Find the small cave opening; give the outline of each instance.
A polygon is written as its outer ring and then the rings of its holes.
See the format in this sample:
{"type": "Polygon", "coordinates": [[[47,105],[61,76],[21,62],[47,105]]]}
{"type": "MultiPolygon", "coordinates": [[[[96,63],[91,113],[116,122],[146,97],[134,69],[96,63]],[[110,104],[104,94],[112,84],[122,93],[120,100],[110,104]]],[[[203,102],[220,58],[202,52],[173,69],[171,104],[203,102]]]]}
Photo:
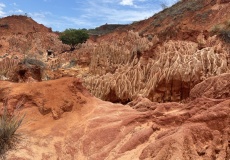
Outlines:
{"type": "Polygon", "coordinates": [[[141,59],[139,58],[143,55],[142,54],[138,49],[137,53],[137,57],[139,61],[141,59]]]}
{"type": "Polygon", "coordinates": [[[132,101],[132,100],[128,98],[126,99],[121,99],[118,97],[117,96],[114,90],[111,90],[107,96],[106,96],[104,100],[107,101],[114,103],[120,103],[124,105],[125,105],[132,101]]]}
{"type": "Polygon", "coordinates": [[[23,69],[18,71],[18,75],[21,77],[25,77],[25,75],[27,71],[23,69]]]}
{"type": "Polygon", "coordinates": [[[53,51],[51,50],[47,50],[47,54],[48,56],[52,56],[53,55],[53,51]]]}
{"type": "Polygon", "coordinates": [[[125,105],[131,102],[133,100],[127,99],[125,100],[121,100],[120,103],[124,105],[125,105]]]}

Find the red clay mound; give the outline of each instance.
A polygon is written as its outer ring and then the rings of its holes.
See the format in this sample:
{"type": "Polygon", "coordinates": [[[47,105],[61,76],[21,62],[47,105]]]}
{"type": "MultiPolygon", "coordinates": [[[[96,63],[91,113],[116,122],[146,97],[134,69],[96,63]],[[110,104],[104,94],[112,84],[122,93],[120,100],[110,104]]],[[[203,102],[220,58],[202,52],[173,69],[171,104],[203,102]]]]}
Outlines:
{"type": "Polygon", "coordinates": [[[24,160],[33,159],[78,159],[82,160],[87,159],[97,160],[107,159],[111,160],[118,159],[124,160],[139,159],[173,160],[177,159],[182,160],[193,159],[191,160],[216,159],[223,160],[230,159],[230,149],[229,145],[230,137],[230,101],[229,92],[226,94],[229,84],[230,74],[225,74],[205,80],[194,88],[191,93],[191,100],[188,104],[176,103],[152,103],[146,99],[140,98],[128,106],[106,102],[100,100],[90,96],[77,79],[67,78],[46,82],[39,82],[24,84],[15,84],[7,82],[0,82],[0,88],[1,102],[4,98],[8,102],[9,106],[13,106],[24,97],[24,106],[21,112],[26,113],[26,118],[22,126],[18,131],[23,137],[21,141],[17,144],[17,150],[8,152],[7,159],[20,159],[24,160]],[[52,117],[48,114],[42,114],[52,112],[52,117]],[[219,97],[214,95],[225,95],[219,97]],[[59,118],[57,121],[52,118],[59,118]]]}
{"type": "Polygon", "coordinates": [[[10,16],[3,18],[0,19],[0,26],[1,28],[0,33],[1,37],[3,35],[22,34],[25,34],[35,32],[43,32],[45,33],[52,32],[51,28],[48,28],[41,24],[39,24],[36,22],[31,18],[26,16],[22,16],[14,15],[15,16],[10,16]]]}
{"type": "Polygon", "coordinates": [[[59,39],[57,34],[53,32],[51,28],[48,28],[43,25],[36,22],[31,18],[26,16],[20,16],[16,15],[14,16],[9,16],[4,18],[0,18],[0,59],[7,57],[19,58],[19,59],[27,57],[35,57],[38,59],[46,60],[47,50],[51,50],[54,54],[58,54],[68,49],[68,46],[63,44],[59,39]]]}
{"type": "Polygon", "coordinates": [[[71,78],[64,78],[56,81],[49,81],[37,83],[20,83],[18,84],[5,81],[0,82],[0,90],[1,94],[0,101],[1,101],[8,106],[9,110],[14,110],[16,106],[21,103],[23,104],[23,108],[32,107],[37,107],[41,114],[45,115],[51,112],[54,119],[58,119],[64,112],[71,111],[73,107],[78,108],[87,101],[87,96],[91,95],[81,86],[81,82],[77,79],[71,78]],[[85,96],[82,95],[84,92],[85,96]]]}

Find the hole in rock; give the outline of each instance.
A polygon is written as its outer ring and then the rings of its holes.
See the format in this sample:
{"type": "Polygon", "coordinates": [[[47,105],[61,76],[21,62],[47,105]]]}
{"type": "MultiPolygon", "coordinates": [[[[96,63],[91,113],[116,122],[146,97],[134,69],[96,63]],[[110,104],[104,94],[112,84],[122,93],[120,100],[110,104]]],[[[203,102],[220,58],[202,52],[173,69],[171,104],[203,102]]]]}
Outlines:
{"type": "Polygon", "coordinates": [[[19,70],[18,73],[20,77],[24,77],[26,73],[26,70],[19,70]]]}

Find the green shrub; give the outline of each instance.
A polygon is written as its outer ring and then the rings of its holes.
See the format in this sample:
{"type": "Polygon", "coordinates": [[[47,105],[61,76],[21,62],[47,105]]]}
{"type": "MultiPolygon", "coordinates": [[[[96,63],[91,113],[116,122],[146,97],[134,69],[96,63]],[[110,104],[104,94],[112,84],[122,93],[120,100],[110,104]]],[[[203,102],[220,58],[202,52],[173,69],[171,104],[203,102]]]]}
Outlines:
{"type": "Polygon", "coordinates": [[[14,143],[17,139],[18,135],[15,133],[20,126],[24,118],[24,114],[23,116],[16,114],[11,115],[8,111],[6,107],[3,107],[3,113],[0,117],[0,159],[1,157],[3,158],[7,150],[11,149],[12,148],[14,143]]]}
{"type": "Polygon", "coordinates": [[[82,29],[83,30],[71,29],[66,29],[65,31],[61,33],[59,39],[65,44],[67,44],[71,46],[71,50],[74,50],[77,44],[82,43],[84,43],[89,37],[89,35],[86,30],[82,29]]]}
{"type": "Polygon", "coordinates": [[[216,34],[217,33],[220,31],[222,27],[220,25],[216,25],[212,27],[211,32],[216,34]]]}

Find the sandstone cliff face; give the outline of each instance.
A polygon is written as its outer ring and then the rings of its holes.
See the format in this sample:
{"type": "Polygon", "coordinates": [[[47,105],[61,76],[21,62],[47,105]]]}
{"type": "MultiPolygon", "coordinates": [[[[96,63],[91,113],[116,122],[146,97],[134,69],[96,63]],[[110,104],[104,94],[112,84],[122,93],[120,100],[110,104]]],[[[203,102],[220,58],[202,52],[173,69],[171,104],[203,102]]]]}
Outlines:
{"type": "MultiPolygon", "coordinates": [[[[127,61],[122,64],[122,62],[117,62],[117,70],[113,73],[106,72],[106,67],[102,68],[100,67],[104,65],[99,64],[100,61],[105,61],[108,63],[102,63],[106,66],[112,67],[115,65],[111,61],[117,59],[117,55],[109,61],[105,56],[100,56],[97,64],[93,66],[93,73],[97,73],[96,70],[98,69],[106,75],[100,76],[93,76],[86,78],[85,85],[93,95],[102,99],[114,102],[128,102],[139,95],[146,97],[155,102],[176,101],[180,101],[187,98],[191,89],[198,83],[209,77],[226,73],[230,71],[230,65],[228,64],[229,54],[226,49],[218,49],[214,47],[205,47],[199,50],[199,44],[194,42],[176,41],[168,41],[156,48],[152,54],[152,57],[144,56],[138,57],[138,52],[130,52],[134,54],[133,58],[130,58],[127,54],[126,58],[121,58],[127,61]]],[[[101,51],[99,55],[103,53],[106,55],[110,54],[109,51],[101,51]]],[[[209,45],[207,41],[205,45],[209,45]]],[[[144,53],[143,49],[140,53],[144,53]]]]}
{"type": "Polygon", "coordinates": [[[226,38],[229,28],[229,13],[224,11],[229,7],[229,3],[213,1],[205,1],[198,0],[194,1],[186,1],[180,2],[172,7],[161,12],[146,20],[133,24],[113,33],[99,37],[95,43],[88,43],[88,51],[81,47],[78,51],[79,55],[83,53],[89,53],[83,56],[89,64],[89,75],[86,76],[84,85],[89,89],[92,94],[99,98],[113,102],[119,102],[126,103],[132,100],[139,95],[146,97],[153,101],[159,102],[176,101],[181,101],[187,98],[191,89],[198,83],[210,77],[224,73],[229,73],[230,67],[230,58],[229,37],[226,38]],[[226,35],[221,35],[223,31],[226,35]],[[220,17],[221,14],[226,15],[220,17]]]}
{"type": "Polygon", "coordinates": [[[91,96],[81,85],[77,79],[67,78],[46,82],[40,82],[24,84],[17,84],[1,81],[0,84],[0,101],[8,104],[9,110],[13,111],[15,104],[22,102],[25,104],[20,109],[20,113],[26,113],[26,118],[22,126],[18,131],[23,137],[16,145],[16,150],[9,151],[7,155],[7,160],[20,159],[24,160],[31,159],[96,159],[124,159],[128,160],[135,159],[165,159],[169,160],[178,159],[182,160],[191,159],[215,159],[224,160],[230,158],[230,153],[229,142],[230,138],[229,131],[230,99],[229,95],[230,87],[230,74],[223,74],[208,79],[197,85],[192,90],[190,96],[192,100],[187,103],[153,103],[146,99],[140,97],[130,104],[125,106],[102,101],[91,96]],[[39,91],[37,88],[43,88],[39,91]]]}

